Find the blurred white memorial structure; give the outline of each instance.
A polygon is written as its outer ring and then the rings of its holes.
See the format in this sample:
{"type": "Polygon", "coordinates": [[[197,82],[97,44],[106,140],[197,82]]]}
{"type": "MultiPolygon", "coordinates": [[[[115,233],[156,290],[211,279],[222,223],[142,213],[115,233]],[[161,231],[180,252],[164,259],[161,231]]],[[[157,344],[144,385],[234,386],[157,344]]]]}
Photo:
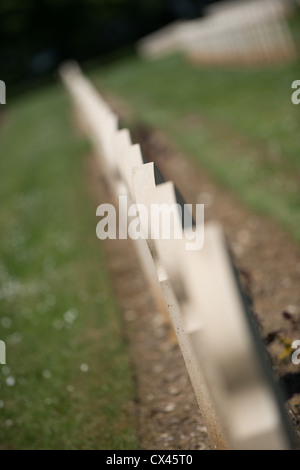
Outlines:
{"type": "Polygon", "coordinates": [[[200,64],[221,65],[237,65],[241,64],[250,65],[259,65],[286,62],[294,59],[298,54],[296,45],[288,26],[287,20],[293,13],[295,9],[295,2],[291,0],[233,0],[226,2],[216,3],[207,8],[206,14],[203,18],[192,20],[175,22],[159,30],[140,40],[137,45],[137,49],[142,56],[149,58],[161,57],[174,52],[182,52],[195,62],[200,64]]]}

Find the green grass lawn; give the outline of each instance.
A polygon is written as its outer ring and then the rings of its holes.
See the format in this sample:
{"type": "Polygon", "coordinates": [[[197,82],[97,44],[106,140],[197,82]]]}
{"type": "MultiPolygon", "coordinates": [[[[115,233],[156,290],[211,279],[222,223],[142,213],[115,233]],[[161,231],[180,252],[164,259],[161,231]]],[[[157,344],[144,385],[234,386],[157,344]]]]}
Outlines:
{"type": "Polygon", "coordinates": [[[131,105],[133,113],[128,126],[140,120],[165,132],[184,152],[209,171],[218,182],[234,191],[240,199],[252,209],[270,216],[292,233],[295,238],[300,242],[300,106],[293,105],[291,99],[292,91],[291,86],[293,81],[300,78],[300,63],[296,62],[290,65],[270,66],[262,69],[250,68],[208,68],[193,65],[180,56],[173,56],[164,59],[148,61],[135,57],[127,59],[105,68],[90,71],[90,76],[103,94],[110,92],[122,97],[131,105]]]}
{"type": "Polygon", "coordinates": [[[1,199],[0,214],[1,225],[0,238],[0,339],[6,342],[7,364],[0,366],[0,449],[133,449],[138,446],[134,419],[129,411],[135,395],[126,345],[123,340],[119,315],[107,278],[100,241],[96,237],[96,207],[89,194],[85,177],[84,157],[89,151],[88,143],[74,134],[71,124],[69,103],[63,90],[57,86],[50,86],[18,99],[11,105],[7,105],[0,121],[0,195],[1,199]]]}

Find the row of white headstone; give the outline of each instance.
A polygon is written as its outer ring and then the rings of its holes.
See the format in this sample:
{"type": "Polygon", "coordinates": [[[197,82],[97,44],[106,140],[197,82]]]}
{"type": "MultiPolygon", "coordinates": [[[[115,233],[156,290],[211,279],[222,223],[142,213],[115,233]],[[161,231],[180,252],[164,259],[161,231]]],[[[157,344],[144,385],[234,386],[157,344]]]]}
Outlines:
{"type": "Polygon", "coordinates": [[[297,50],[286,20],[287,15],[292,11],[292,2],[284,0],[245,0],[241,1],[224,2],[215,5],[208,10],[208,14],[202,19],[178,22],[170,25],[142,39],[138,44],[138,49],[141,54],[147,57],[155,57],[162,56],[171,52],[182,51],[195,61],[207,64],[264,64],[291,60],[297,56],[297,50]]]}
{"type": "MultiPolygon", "coordinates": [[[[171,320],[212,445],[213,449],[289,449],[292,441],[289,423],[263,350],[259,336],[253,324],[251,315],[243,298],[221,228],[217,223],[207,223],[205,227],[205,240],[203,248],[197,251],[186,251],[185,246],[185,234],[179,239],[138,239],[133,241],[145,277],[158,309],[171,320]]],[[[157,183],[154,162],[144,163],[139,144],[132,144],[129,130],[118,128],[118,119],[90,82],[81,72],[77,64],[66,64],[59,72],[71,97],[76,114],[92,142],[108,184],[117,200],[120,195],[126,195],[131,202],[145,205],[151,211],[151,204],[164,204],[165,208],[178,202],[173,182],[157,183]]],[[[139,213],[140,225],[146,229],[151,222],[144,213],[139,213]]],[[[176,230],[183,230],[179,217],[175,220],[176,230]]]]}

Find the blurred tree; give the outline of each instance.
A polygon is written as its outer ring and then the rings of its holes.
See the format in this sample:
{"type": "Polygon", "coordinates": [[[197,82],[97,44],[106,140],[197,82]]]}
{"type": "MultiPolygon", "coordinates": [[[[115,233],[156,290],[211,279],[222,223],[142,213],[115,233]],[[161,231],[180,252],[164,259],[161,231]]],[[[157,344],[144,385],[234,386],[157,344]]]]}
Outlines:
{"type": "Polygon", "coordinates": [[[14,83],[38,75],[44,74],[55,69],[60,61],[71,58],[82,60],[96,57],[120,47],[131,44],[142,36],[179,17],[194,17],[201,14],[202,6],[212,0],[0,0],[0,78],[8,83],[14,83]]]}

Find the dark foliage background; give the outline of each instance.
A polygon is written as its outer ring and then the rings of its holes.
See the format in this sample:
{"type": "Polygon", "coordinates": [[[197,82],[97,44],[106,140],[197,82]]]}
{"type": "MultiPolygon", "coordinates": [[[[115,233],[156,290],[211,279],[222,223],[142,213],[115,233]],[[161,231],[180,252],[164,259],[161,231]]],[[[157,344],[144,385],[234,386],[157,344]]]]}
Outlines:
{"type": "Polygon", "coordinates": [[[113,51],[132,46],[137,39],[178,18],[193,18],[203,15],[204,7],[214,0],[0,0],[0,78],[8,83],[17,83],[38,76],[43,76],[56,69],[57,65],[63,60],[72,58],[81,61],[107,55],[113,51]]]}

